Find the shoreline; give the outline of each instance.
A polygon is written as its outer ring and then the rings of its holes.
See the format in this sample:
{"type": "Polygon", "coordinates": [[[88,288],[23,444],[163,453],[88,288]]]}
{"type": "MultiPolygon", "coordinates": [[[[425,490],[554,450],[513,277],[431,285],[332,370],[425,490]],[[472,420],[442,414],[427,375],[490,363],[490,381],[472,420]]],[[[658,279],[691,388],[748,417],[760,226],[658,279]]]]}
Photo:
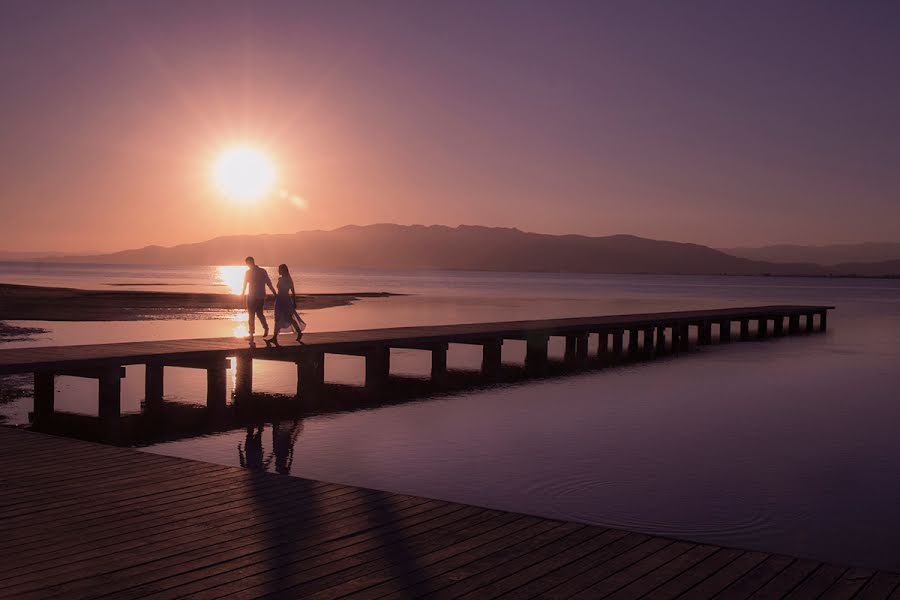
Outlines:
{"type": "MultiPolygon", "coordinates": [[[[119,290],[85,290],[73,288],[34,286],[0,283],[0,321],[133,321],[166,318],[178,318],[197,313],[245,309],[241,296],[230,294],[119,290]]],[[[384,292],[357,292],[349,293],[297,294],[298,310],[302,311],[350,305],[358,299],[392,297],[400,294],[384,292]]],[[[274,307],[274,296],[268,295],[266,299],[266,309],[274,307]]]]}

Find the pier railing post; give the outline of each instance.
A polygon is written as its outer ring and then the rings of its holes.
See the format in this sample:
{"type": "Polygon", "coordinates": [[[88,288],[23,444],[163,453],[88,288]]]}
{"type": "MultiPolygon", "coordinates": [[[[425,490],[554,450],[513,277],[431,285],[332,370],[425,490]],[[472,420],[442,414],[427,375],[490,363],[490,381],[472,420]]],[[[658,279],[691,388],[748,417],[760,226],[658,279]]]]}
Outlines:
{"type": "Polygon", "coordinates": [[[750,339],[749,319],[740,319],[740,339],[744,341],[750,339]]]}
{"type": "Polygon", "coordinates": [[[819,313],[819,331],[824,332],[827,330],[827,310],[824,310],[819,313]]]}
{"type": "Polygon", "coordinates": [[[800,329],[800,318],[799,314],[791,314],[789,317],[789,333],[794,334],[799,333],[800,329]]]}
{"type": "Polygon", "coordinates": [[[759,338],[763,338],[767,337],[768,323],[768,317],[762,317],[758,319],[757,334],[759,338]]]}
{"type": "Polygon", "coordinates": [[[42,371],[34,373],[33,406],[34,420],[36,424],[52,416],[54,412],[55,394],[55,375],[51,372],[42,371]]]}
{"type": "Polygon", "coordinates": [[[805,313],[805,327],[807,332],[814,332],[814,313],[805,313]]]}

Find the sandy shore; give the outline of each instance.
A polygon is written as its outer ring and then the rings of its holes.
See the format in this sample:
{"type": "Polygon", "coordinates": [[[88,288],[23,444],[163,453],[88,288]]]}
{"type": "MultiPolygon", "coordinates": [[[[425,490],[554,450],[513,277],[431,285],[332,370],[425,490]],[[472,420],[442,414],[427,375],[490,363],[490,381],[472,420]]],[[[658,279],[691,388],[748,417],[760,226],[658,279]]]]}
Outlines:
{"type": "MultiPolygon", "coordinates": [[[[231,294],[216,294],[118,290],[110,291],[0,284],[0,320],[88,321],[137,320],[167,318],[188,318],[199,313],[239,309],[244,309],[244,304],[239,296],[231,294]]],[[[383,292],[363,292],[347,294],[320,294],[298,295],[298,308],[302,311],[346,305],[362,298],[383,297],[395,295],[383,292]]],[[[270,295],[267,299],[267,308],[271,309],[275,299],[270,295]]]]}

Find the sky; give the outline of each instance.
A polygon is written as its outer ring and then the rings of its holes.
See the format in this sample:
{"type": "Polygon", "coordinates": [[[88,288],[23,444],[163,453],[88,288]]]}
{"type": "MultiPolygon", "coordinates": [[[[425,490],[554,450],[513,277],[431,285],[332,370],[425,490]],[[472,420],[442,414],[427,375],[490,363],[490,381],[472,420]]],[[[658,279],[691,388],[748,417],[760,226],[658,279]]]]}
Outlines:
{"type": "Polygon", "coordinates": [[[900,2],[665,1],[339,1],[0,0],[0,250],[86,252],[194,242],[229,234],[283,233],[380,222],[518,227],[529,231],[602,235],[622,233],[721,246],[900,240],[900,2]],[[238,203],[225,196],[211,175],[217,156],[233,144],[249,144],[272,158],[277,174],[276,188],[256,203],[238,203]]]}

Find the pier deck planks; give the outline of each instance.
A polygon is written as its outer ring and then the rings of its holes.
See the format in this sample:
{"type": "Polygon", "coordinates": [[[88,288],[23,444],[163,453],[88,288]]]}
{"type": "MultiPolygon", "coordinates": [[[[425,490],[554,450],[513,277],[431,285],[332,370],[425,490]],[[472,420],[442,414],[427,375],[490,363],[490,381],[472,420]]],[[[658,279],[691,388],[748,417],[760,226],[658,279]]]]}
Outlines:
{"type": "Polygon", "coordinates": [[[665,325],[748,320],[796,315],[824,314],[834,307],[782,305],[704,310],[506,322],[409,327],[314,333],[304,334],[302,348],[285,337],[283,349],[251,348],[246,340],[233,337],[46,347],[34,347],[0,350],[0,375],[41,371],[54,371],[140,364],[157,361],[210,359],[244,354],[261,359],[283,357],[290,352],[311,351],[342,353],[373,347],[406,347],[442,343],[473,343],[501,339],[522,339],[530,336],[575,334],[599,330],[645,329],[665,325]]]}

